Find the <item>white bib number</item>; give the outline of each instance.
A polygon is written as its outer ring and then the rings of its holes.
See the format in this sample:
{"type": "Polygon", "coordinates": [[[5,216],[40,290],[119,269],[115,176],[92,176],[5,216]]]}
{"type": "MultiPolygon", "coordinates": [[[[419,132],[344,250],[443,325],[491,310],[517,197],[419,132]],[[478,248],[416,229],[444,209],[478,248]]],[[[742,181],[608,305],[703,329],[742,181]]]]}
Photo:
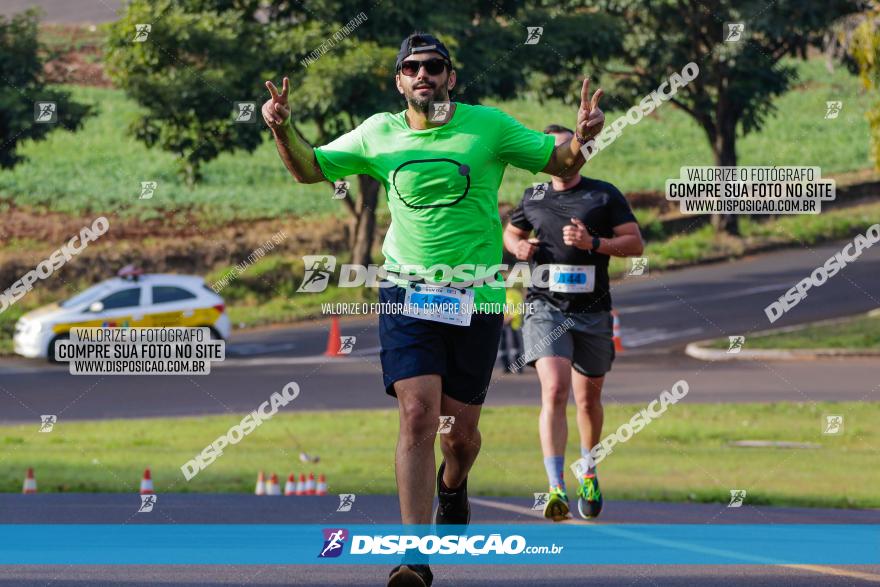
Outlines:
{"type": "Polygon", "coordinates": [[[574,265],[550,264],[550,275],[549,290],[554,292],[567,293],[584,293],[593,292],[595,288],[595,266],[591,265],[584,266],[574,265]]]}
{"type": "Polygon", "coordinates": [[[470,289],[463,290],[449,287],[419,284],[411,284],[407,289],[405,294],[403,314],[412,317],[432,321],[463,326],[470,325],[474,304],[474,291],[470,289]]]}

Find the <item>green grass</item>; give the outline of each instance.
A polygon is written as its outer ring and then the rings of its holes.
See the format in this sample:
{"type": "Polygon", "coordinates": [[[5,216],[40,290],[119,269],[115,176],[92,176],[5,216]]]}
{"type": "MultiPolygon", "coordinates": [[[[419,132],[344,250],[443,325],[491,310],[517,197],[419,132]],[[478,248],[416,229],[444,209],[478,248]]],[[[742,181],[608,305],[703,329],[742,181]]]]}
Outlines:
{"type": "MultiPolygon", "coordinates": [[[[800,85],[776,101],[777,111],[758,134],[751,134],[737,141],[738,165],[774,165],[821,166],[823,175],[871,167],[869,132],[865,114],[872,102],[870,95],[862,90],[859,80],[840,67],[829,73],[822,59],[793,63],[800,73],[800,85]],[[825,101],[844,100],[845,107],[837,119],[825,120],[825,101]]],[[[692,118],[670,104],[665,104],[656,110],[656,118],[648,118],[636,125],[627,127],[613,145],[592,159],[583,170],[584,174],[614,183],[623,191],[664,190],[666,179],[678,177],[682,166],[714,165],[711,150],[705,134],[692,118]]],[[[528,126],[540,129],[551,121],[571,126],[574,113],[568,107],[553,103],[543,105],[532,101],[514,100],[502,104],[491,103],[506,110],[528,126]]],[[[524,186],[542,179],[517,169],[507,169],[501,193],[502,199],[512,201],[521,197],[524,186]]],[[[602,103],[608,125],[639,100],[635,97],[631,103],[602,103]]]]}
{"type": "Polygon", "coordinates": [[[27,305],[21,303],[17,303],[0,314],[0,356],[5,355],[9,355],[13,353],[13,338],[15,322],[26,312],[36,308],[38,305],[34,303],[27,305]]]}
{"type": "Polygon", "coordinates": [[[106,40],[106,32],[101,27],[73,27],[69,25],[62,25],[50,24],[43,22],[40,27],[38,37],[39,41],[48,51],[66,53],[72,51],[80,51],[84,49],[99,48],[106,40]]]}
{"type": "MultiPolygon", "coordinates": [[[[257,471],[326,473],[331,492],[396,494],[392,462],[398,427],[396,410],[297,413],[295,404],[290,413],[281,413],[262,425],[187,484],[178,468],[242,417],[230,415],[193,418],[66,422],[62,414],[53,433],[37,433],[38,424],[0,427],[0,492],[19,492],[26,467],[34,467],[41,491],[135,492],[144,467],[151,467],[158,492],[252,493],[257,471]],[[305,467],[297,460],[300,449],[321,456],[320,464],[305,467]]],[[[610,499],[728,502],[730,489],[747,489],[747,503],[839,507],[880,507],[878,455],[880,406],[877,402],[737,404],[688,404],[685,399],[616,450],[600,466],[604,491],[610,499]],[[818,443],[819,449],[734,448],[727,445],[734,440],[779,440],[818,443]],[[844,414],[846,426],[842,436],[822,436],[820,427],[825,414],[844,414]]],[[[481,422],[483,448],[468,484],[473,494],[529,497],[546,486],[537,432],[538,407],[485,408],[481,422]]],[[[642,405],[606,405],[606,433],[628,420],[642,405]]],[[[577,459],[576,442],[571,438],[566,462],[577,459]]],[[[321,393],[319,387],[304,385],[301,393],[321,393]]],[[[569,411],[569,430],[576,431],[573,409],[569,411]]],[[[373,392],[381,393],[377,378],[373,392]]]]}
{"type": "Polygon", "coordinates": [[[771,222],[759,223],[745,218],[741,224],[741,232],[746,239],[757,240],[763,239],[787,242],[797,242],[806,245],[812,245],[823,241],[837,239],[851,239],[856,232],[864,232],[880,218],[880,204],[872,203],[844,209],[832,210],[816,215],[802,215],[781,217],[771,222]]]}
{"type": "MultiPolygon", "coordinates": [[[[880,315],[875,316],[858,316],[840,322],[811,325],[785,332],[747,337],[744,349],[871,349],[880,351],[880,315]]],[[[709,345],[712,348],[728,348],[728,340],[718,340],[709,345]]]]}
{"type": "Polygon", "coordinates": [[[173,155],[146,147],[127,135],[125,130],[138,114],[139,108],[119,90],[79,87],[67,87],[78,100],[96,104],[100,111],[98,116],[87,121],[83,130],[77,133],[54,132],[43,142],[27,142],[20,151],[30,160],[12,169],[0,171],[0,194],[13,197],[18,205],[46,206],[56,212],[79,213],[86,211],[111,210],[143,219],[159,218],[161,210],[172,210],[197,206],[207,222],[223,220],[327,213],[341,205],[331,199],[332,191],[325,185],[302,186],[293,182],[278,160],[274,146],[266,142],[253,155],[240,152],[223,155],[205,168],[205,182],[193,190],[188,189],[175,174],[175,159],[173,155]],[[140,181],[156,180],[159,185],[152,200],[139,200],[140,181]],[[43,164],[52,161],[51,170],[43,164]]]}
{"type": "MultiPolygon", "coordinates": [[[[77,87],[69,87],[76,99],[98,105],[99,113],[78,133],[54,132],[44,142],[25,141],[19,151],[30,159],[12,170],[0,170],[0,198],[13,198],[18,205],[45,206],[55,211],[75,213],[112,210],[143,219],[159,217],[159,211],[197,206],[205,223],[296,215],[347,215],[326,185],[295,185],[279,161],[274,146],[267,140],[252,154],[241,152],[225,154],[205,166],[205,182],[190,191],[175,174],[174,155],[148,149],[127,135],[125,130],[138,113],[138,107],[119,90],[77,87]],[[141,181],[156,180],[160,184],[153,200],[138,200],[141,181]]],[[[870,166],[868,129],[864,114],[871,99],[861,91],[857,78],[840,68],[829,74],[822,60],[797,63],[803,85],[777,100],[778,112],[770,118],[761,133],[743,138],[738,145],[741,165],[820,165],[825,174],[863,169],[870,166]],[[825,100],[843,100],[844,109],[836,120],[824,120],[825,100]]],[[[619,140],[589,163],[583,173],[615,183],[624,191],[663,190],[666,179],[678,176],[681,165],[708,165],[713,163],[707,139],[694,121],[668,103],[656,110],[656,116],[626,128],[619,140]]],[[[513,115],[527,125],[539,130],[551,122],[571,125],[576,111],[558,102],[542,103],[521,99],[502,103],[487,101],[513,115]]],[[[499,192],[501,200],[518,201],[525,187],[547,178],[510,167],[499,192]]],[[[603,104],[610,122],[625,112],[631,103],[603,104]]],[[[305,127],[306,136],[314,136],[309,127],[305,127]]]]}

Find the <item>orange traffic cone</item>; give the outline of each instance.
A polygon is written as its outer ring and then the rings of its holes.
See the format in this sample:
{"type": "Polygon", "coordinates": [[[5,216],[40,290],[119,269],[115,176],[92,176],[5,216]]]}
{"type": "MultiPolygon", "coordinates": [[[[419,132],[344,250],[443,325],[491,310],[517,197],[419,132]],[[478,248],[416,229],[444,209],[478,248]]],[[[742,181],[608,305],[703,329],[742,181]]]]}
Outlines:
{"type": "Polygon", "coordinates": [[[340,351],[340,331],[339,320],[337,316],[331,316],[331,324],[325,355],[329,357],[333,357],[340,356],[339,349],[340,351]]]}
{"type": "Polygon", "coordinates": [[[291,473],[288,478],[285,485],[284,492],[285,496],[295,495],[296,491],[296,487],[295,474],[291,473]]]}
{"type": "Polygon", "coordinates": [[[37,486],[36,481],[34,475],[33,468],[28,468],[26,473],[26,477],[23,484],[23,494],[37,494],[37,486]]]}
{"type": "Polygon", "coordinates": [[[154,492],[153,483],[151,477],[151,473],[148,467],[144,472],[143,477],[140,484],[140,494],[153,494],[154,492]]]}
{"type": "Polygon", "coordinates": [[[316,495],[316,484],[315,479],[313,473],[309,473],[308,479],[306,485],[306,495],[316,495]]]}
{"type": "Polygon", "coordinates": [[[255,488],[255,495],[261,496],[266,495],[266,485],[264,473],[263,471],[259,471],[258,477],[255,488]]]}
{"type": "Polygon", "coordinates": [[[267,495],[274,496],[281,496],[281,491],[280,486],[277,474],[273,473],[267,486],[267,495]]]}
{"type": "Polygon", "coordinates": [[[326,478],[324,474],[320,474],[317,485],[317,495],[327,495],[327,487],[326,478]]]}
{"type": "Polygon", "coordinates": [[[305,474],[301,474],[296,487],[295,495],[304,495],[306,492],[306,481],[305,474]]]}
{"type": "Polygon", "coordinates": [[[618,313],[616,310],[612,310],[613,324],[613,338],[614,348],[617,353],[623,352],[624,350],[621,337],[620,322],[618,313]]]}

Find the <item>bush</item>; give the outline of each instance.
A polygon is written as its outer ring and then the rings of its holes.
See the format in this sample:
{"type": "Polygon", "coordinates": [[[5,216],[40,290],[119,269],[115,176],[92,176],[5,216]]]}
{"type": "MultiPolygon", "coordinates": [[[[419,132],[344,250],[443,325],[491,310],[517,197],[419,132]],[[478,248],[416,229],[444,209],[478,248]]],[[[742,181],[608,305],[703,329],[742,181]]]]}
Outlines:
{"type": "Polygon", "coordinates": [[[17,152],[17,146],[26,139],[43,140],[53,129],[62,128],[73,131],[80,128],[84,119],[93,113],[92,107],[73,101],[68,92],[47,87],[43,78],[43,63],[37,38],[38,14],[37,10],[29,10],[7,19],[0,15],[0,77],[4,81],[0,86],[0,167],[10,168],[24,159],[17,152]],[[36,123],[37,102],[55,103],[56,123],[36,123]]]}

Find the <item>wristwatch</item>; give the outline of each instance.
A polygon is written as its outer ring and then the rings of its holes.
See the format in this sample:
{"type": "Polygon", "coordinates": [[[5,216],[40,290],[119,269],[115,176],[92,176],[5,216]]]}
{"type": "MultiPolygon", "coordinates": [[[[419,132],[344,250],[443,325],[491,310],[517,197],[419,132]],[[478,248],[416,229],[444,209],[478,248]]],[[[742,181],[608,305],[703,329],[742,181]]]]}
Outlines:
{"type": "Polygon", "coordinates": [[[592,246],[590,250],[590,252],[594,252],[595,251],[600,247],[601,243],[600,238],[594,236],[592,240],[592,246]]]}
{"type": "Polygon", "coordinates": [[[574,137],[580,145],[582,145],[586,144],[589,140],[590,139],[581,139],[577,132],[574,132],[574,137]]]}

